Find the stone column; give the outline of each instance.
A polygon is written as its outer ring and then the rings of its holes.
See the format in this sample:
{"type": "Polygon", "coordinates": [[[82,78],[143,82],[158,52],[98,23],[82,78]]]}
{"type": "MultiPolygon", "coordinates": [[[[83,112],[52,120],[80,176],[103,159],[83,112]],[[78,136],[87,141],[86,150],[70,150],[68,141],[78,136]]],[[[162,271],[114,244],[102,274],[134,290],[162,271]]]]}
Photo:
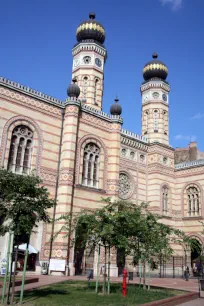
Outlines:
{"type": "MultiPolygon", "coordinates": [[[[108,196],[111,196],[112,201],[114,201],[118,199],[119,187],[119,182],[120,160],[120,146],[121,130],[122,118],[118,116],[112,116],[113,121],[111,125],[110,137],[111,141],[110,144],[111,144],[108,151],[109,152],[108,163],[108,171],[107,176],[108,174],[107,185],[107,192],[108,196]]],[[[111,256],[110,275],[111,276],[118,276],[118,268],[116,263],[117,261],[116,254],[118,253],[116,252],[112,249],[111,254],[115,254],[115,256],[111,256]]]]}
{"type": "MultiPolygon", "coordinates": [[[[64,121],[63,128],[63,133],[60,164],[59,185],[57,195],[57,204],[55,217],[56,219],[63,215],[67,214],[72,213],[73,203],[74,189],[73,191],[74,185],[75,161],[76,155],[76,148],[78,133],[78,123],[79,119],[80,103],[78,100],[72,98],[67,100],[66,104],[64,121]]],[[[62,230],[55,239],[53,243],[52,254],[52,258],[67,259],[69,262],[70,273],[73,274],[73,253],[71,249],[68,255],[68,237],[63,237],[68,234],[68,224],[66,224],[66,228],[62,229],[62,230]]],[[[54,234],[58,232],[65,223],[64,219],[56,222],[55,221],[54,234]]]]}

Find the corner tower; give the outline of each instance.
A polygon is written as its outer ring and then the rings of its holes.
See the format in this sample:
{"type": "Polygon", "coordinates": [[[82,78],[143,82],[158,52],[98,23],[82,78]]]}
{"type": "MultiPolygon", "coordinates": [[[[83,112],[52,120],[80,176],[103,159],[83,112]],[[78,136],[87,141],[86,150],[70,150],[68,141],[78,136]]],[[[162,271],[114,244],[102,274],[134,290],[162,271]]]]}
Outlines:
{"type": "Polygon", "coordinates": [[[107,55],[106,47],[103,44],[105,40],[105,32],[104,28],[100,23],[95,20],[95,14],[90,12],[89,17],[90,19],[81,23],[77,29],[76,34],[77,39],[78,43],[74,47],[72,50],[73,59],[72,78],[76,79],[81,92],[79,98],[84,103],[99,110],[103,109],[102,108],[103,87],[104,75],[104,66],[107,55]]]}
{"type": "Polygon", "coordinates": [[[153,55],[153,60],[146,64],[143,70],[143,76],[145,81],[142,84],[140,88],[142,97],[142,135],[146,136],[150,143],[157,142],[169,145],[169,96],[170,86],[166,80],[168,73],[168,69],[166,65],[162,62],[157,59],[159,57],[155,52],[153,55]]]}

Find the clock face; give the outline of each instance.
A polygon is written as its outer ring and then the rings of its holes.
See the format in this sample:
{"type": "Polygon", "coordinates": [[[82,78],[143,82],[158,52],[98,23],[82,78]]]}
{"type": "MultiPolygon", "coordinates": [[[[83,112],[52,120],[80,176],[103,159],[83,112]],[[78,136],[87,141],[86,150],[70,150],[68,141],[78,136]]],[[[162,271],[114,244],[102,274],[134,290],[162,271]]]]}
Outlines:
{"type": "Polygon", "coordinates": [[[167,102],[165,101],[167,101],[167,96],[168,95],[164,94],[162,96],[163,101],[167,102]]]}
{"type": "Polygon", "coordinates": [[[95,58],[95,64],[99,67],[103,66],[102,65],[102,63],[100,59],[99,58],[95,58]]]}
{"type": "Polygon", "coordinates": [[[153,92],[152,96],[153,96],[154,99],[158,99],[159,97],[159,93],[157,92],[153,92]]]}
{"type": "Polygon", "coordinates": [[[78,65],[79,67],[80,61],[78,58],[74,60],[74,67],[75,69],[78,65]]]}
{"type": "Polygon", "coordinates": [[[83,56],[83,61],[85,64],[89,64],[91,61],[91,57],[89,56],[85,56],[84,58],[83,56]]]}

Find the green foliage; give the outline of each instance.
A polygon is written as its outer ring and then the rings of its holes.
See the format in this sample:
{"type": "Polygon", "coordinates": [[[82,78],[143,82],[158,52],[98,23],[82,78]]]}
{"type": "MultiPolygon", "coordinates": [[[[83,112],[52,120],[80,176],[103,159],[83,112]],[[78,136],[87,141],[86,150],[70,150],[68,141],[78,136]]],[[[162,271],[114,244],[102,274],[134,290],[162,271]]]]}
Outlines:
{"type": "MultiPolygon", "coordinates": [[[[190,239],[182,232],[160,222],[161,217],[148,211],[148,206],[145,202],[140,205],[136,205],[130,202],[119,200],[112,203],[110,198],[103,199],[104,207],[93,210],[83,210],[74,216],[72,221],[72,231],[75,231],[75,238],[73,242],[77,241],[83,232],[82,243],[83,247],[88,246],[92,249],[100,244],[101,246],[112,247],[123,250],[125,255],[133,255],[133,264],[138,264],[139,260],[143,262],[151,262],[153,256],[167,258],[172,255],[173,251],[170,245],[171,242],[185,241],[186,243],[190,243],[190,239]]],[[[63,230],[70,230],[68,226],[70,219],[70,215],[60,217],[65,219],[65,225],[63,226],[63,230]]]]}
{"type": "MultiPolygon", "coordinates": [[[[174,296],[183,294],[184,292],[171,289],[153,289],[148,292],[141,289],[136,285],[128,285],[128,293],[125,299],[122,296],[121,288],[121,284],[112,284],[111,289],[112,287],[111,295],[107,296],[94,294],[95,288],[95,283],[91,282],[90,288],[88,288],[87,282],[73,281],[68,281],[56,284],[34,290],[26,291],[24,301],[25,305],[42,306],[46,305],[59,306],[63,305],[72,306],[122,306],[126,305],[131,306],[140,305],[146,303],[163,299],[174,296]]],[[[100,285],[100,290],[102,289],[100,285]]]]}
{"type": "Polygon", "coordinates": [[[46,188],[42,185],[42,181],[39,177],[32,175],[18,175],[8,171],[0,169],[0,213],[1,217],[0,228],[0,235],[4,235],[7,231],[11,230],[15,233],[15,237],[25,237],[30,235],[34,227],[37,227],[37,223],[40,221],[49,222],[50,218],[46,210],[54,206],[55,205],[55,201],[49,198],[49,194],[46,188]]]}

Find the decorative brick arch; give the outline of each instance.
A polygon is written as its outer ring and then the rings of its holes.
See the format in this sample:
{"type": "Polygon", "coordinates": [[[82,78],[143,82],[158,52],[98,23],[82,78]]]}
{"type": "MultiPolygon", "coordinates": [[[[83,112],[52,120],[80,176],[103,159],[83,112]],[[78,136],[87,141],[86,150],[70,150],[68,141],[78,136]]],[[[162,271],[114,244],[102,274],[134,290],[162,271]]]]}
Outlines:
{"type": "Polygon", "coordinates": [[[181,205],[182,215],[184,218],[184,212],[185,198],[184,196],[187,189],[189,187],[192,185],[194,185],[199,189],[200,193],[200,200],[201,216],[203,216],[204,215],[203,200],[203,189],[201,185],[198,181],[193,181],[186,183],[182,189],[181,198],[181,205]]]}
{"type": "Polygon", "coordinates": [[[162,196],[162,191],[164,187],[167,187],[168,188],[168,192],[169,206],[168,212],[171,214],[172,214],[172,192],[171,188],[169,184],[164,182],[164,183],[161,184],[160,189],[160,209],[162,214],[163,212],[162,207],[163,209],[162,196]]]}
{"type": "Polygon", "coordinates": [[[10,143],[8,143],[9,138],[11,138],[11,135],[14,128],[19,125],[25,125],[29,127],[34,133],[34,139],[37,140],[38,145],[36,157],[36,164],[35,162],[37,175],[41,174],[40,173],[40,168],[42,156],[43,140],[43,138],[41,130],[39,126],[32,118],[25,116],[18,115],[20,116],[15,116],[9,119],[4,126],[2,133],[2,137],[0,149],[0,164],[4,169],[4,164],[5,160],[6,150],[10,148],[10,143]]]}
{"type": "Polygon", "coordinates": [[[199,241],[199,242],[202,246],[204,243],[204,239],[200,234],[192,232],[191,232],[186,235],[190,238],[193,238],[199,241]]]}
{"type": "Polygon", "coordinates": [[[82,163],[81,161],[83,157],[83,152],[86,145],[87,144],[91,142],[95,143],[100,149],[101,150],[103,155],[104,155],[104,160],[103,179],[103,189],[106,190],[107,188],[107,175],[108,157],[108,152],[106,146],[102,140],[97,136],[90,134],[84,136],[79,140],[77,148],[77,152],[76,171],[76,184],[80,184],[80,168],[82,163]]]}

